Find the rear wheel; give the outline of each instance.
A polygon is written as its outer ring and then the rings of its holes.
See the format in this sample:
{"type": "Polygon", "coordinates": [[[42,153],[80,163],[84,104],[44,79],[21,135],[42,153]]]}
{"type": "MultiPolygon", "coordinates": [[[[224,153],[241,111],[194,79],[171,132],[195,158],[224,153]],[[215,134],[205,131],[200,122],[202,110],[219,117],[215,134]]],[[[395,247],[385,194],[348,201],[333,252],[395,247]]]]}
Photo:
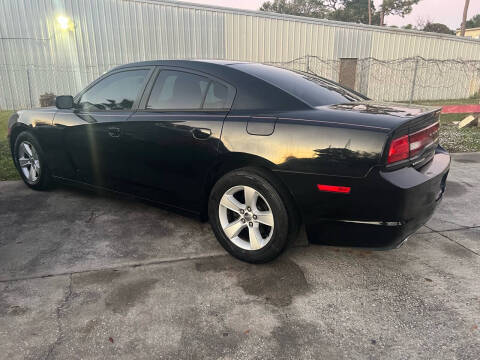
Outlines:
{"type": "Polygon", "coordinates": [[[48,188],[52,184],[50,174],[41,148],[38,142],[34,136],[28,132],[24,131],[17,136],[14,146],[14,162],[25,184],[34,189],[41,190],[48,188]]]}
{"type": "Polygon", "coordinates": [[[240,169],[227,174],[216,183],[212,190],[209,201],[209,217],[212,228],[219,242],[230,254],[244,261],[255,263],[261,263],[269,261],[278,256],[285,248],[289,239],[289,220],[287,208],[280,194],[264,174],[245,169],[240,169]]]}

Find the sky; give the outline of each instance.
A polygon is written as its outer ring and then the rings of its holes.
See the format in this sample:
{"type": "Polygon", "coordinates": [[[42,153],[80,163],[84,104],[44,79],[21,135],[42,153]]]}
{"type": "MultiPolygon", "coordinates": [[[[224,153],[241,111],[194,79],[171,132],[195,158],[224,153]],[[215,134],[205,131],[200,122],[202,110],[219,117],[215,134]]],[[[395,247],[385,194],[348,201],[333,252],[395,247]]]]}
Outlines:
{"type": "MultiPolygon", "coordinates": [[[[452,29],[456,29],[460,27],[461,20],[464,6],[464,0],[420,0],[419,4],[415,5],[412,12],[404,18],[397,16],[387,16],[386,21],[387,25],[391,25],[402,26],[408,24],[418,25],[419,20],[443,23],[452,29]]],[[[238,8],[252,10],[258,10],[264,0],[186,0],[189,2],[228,7],[238,8]]],[[[468,13],[468,19],[480,13],[480,0],[471,0],[468,13]]],[[[382,0],[373,0],[377,8],[381,4],[382,0]]]]}

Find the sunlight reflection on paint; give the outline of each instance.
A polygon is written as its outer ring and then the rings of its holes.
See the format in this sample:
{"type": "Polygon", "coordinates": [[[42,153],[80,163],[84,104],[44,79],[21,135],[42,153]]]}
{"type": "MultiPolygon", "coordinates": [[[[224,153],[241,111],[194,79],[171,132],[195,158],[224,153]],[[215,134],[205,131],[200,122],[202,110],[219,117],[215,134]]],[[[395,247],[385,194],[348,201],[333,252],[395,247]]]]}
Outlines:
{"type": "MultiPolygon", "coordinates": [[[[270,141],[266,142],[262,136],[244,137],[242,130],[246,124],[229,122],[222,135],[222,142],[226,151],[235,152],[246,148],[250,153],[266,159],[285,170],[301,168],[304,172],[318,172],[327,173],[332,166],[338,170],[352,160],[358,161],[362,168],[366,169],[376,162],[382,151],[386,135],[379,133],[375,136],[370,132],[362,130],[352,129],[341,131],[337,128],[322,126],[305,126],[290,132],[291,123],[277,122],[274,133],[270,137],[270,141]]],[[[348,168],[343,169],[346,173],[348,168]]]]}

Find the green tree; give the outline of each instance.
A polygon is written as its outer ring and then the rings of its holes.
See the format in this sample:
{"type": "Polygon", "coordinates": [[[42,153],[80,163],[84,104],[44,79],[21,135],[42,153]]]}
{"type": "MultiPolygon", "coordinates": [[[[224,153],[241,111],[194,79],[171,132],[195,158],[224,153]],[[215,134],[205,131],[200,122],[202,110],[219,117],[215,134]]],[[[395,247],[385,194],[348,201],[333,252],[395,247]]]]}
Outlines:
{"type": "Polygon", "coordinates": [[[473,28],[480,27],[480,14],[477,14],[466,22],[466,28],[473,28]]]}
{"type": "Polygon", "coordinates": [[[324,18],[329,11],[328,7],[325,5],[323,0],[276,0],[272,1],[268,1],[264,2],[260,8],[261,11],[265,11],[301,16],[313,17],[318,18],[324,18]]]}
{"type": "Polygon", "coordinates": [[[454,34],[454,31],[453,31],[445,25],[440,23],[436,23],[428,22],[427,23],[422,30],[422,31],[429,32],[433,32],[447,34],[454,34]]]}
{"type": "MultiPolygon", "coordinates": [[[[369,24],[368,5],[368,0],[345,0],[342,5],[344,6],[332,12],[328,15],[328,18],[333,20],[369,24]]],[[[375,11],[375,8],[372,2],[371,9],[372,23],[379,23],[380,17],[379,13],[375,11]]]]}
{"type": "Polygon", "coordinates": [[[419,0],[383,0],[383,1],[380,7],[380,24],[381,26],[385,25],[384,21],[384,17],[388,15],[397,15],[403,17],[408,14],[411,13],[413,5],[418,4],[419,0]]]}
{"type": "Polygon", "coordinates": [[[341,7],[345,0],[324,0],[323,2],[328,9],[332,11],[334,11],[341,7]]]}

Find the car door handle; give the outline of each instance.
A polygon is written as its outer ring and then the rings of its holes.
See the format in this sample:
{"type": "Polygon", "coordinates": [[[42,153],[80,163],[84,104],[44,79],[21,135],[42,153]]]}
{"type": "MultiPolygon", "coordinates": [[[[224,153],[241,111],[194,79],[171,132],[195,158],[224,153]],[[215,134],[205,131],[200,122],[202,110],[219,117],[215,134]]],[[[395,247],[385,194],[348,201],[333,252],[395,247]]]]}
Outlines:
{"type": "Polygon", "coordinates": [[[195,128],[191,130],[193,137],[199,140],[204,140],[210,137],[212,133],[210,129],[204,128],[195,128]]]}
{"type": "Polygon", "coordinates": [[[108,135],[111,137],[120,137],[120,128],[116,127],[109,127],[108,130],[108,135]]]}

